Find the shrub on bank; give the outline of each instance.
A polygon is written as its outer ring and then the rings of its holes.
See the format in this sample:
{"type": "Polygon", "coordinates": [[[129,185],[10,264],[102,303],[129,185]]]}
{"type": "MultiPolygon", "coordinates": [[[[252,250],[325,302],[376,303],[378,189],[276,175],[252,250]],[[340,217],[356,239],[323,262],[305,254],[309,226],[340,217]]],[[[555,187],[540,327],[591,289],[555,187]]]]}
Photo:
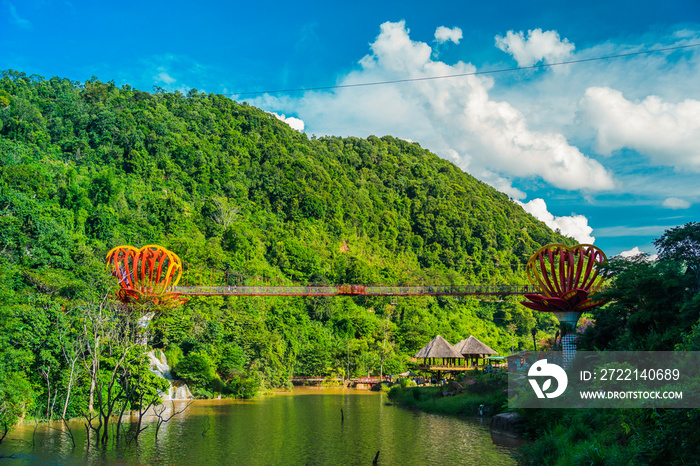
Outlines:
{"type": "Polygon", "coordinates": [[[506,394],[502,392],[506,385],[504,379],[477,377],[473,384],[464,386],[460,391],[447,391],[448,386],[432,387],[403,387],[399,384],[392,387],[389,393],[389,398],[397,404],[404,407],[417,409],[433,413],[457,415],[479,415],[479,407],[484,404],[488,416],[502,412],[507,400],[506,394]]]}

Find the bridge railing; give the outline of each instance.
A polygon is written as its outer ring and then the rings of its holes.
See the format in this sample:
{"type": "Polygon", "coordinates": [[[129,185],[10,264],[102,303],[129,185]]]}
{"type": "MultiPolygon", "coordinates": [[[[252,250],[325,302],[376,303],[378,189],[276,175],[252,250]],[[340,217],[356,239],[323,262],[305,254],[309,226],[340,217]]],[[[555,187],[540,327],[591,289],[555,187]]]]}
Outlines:
{"type": "Polygon", "coordinates": [[[370,295],[395,295],[399,296],[403,295],[407,296],[414,295],[477,295],[504,295],[521,294],[535,292],[535,287],[528,285],[420,285],[418,286],[367,286],[365,294],[370,295]]]}
{"type": "Polygon", "coordinates": [[[513,295],[537,292],[535,287],[531,285],[408,285],[404,286],[364,285],[306,285],[284,286],[250,285],[241,286],[233,285],[229,286],[180,286],[172,287],[167,291],[187,295],[237,295],[248,296],[255,295],[262,296],[266,295],[289,296],[324,296],[347,295],[389,296],[453,295],[513,295]]]}
{"type": "Polygon", "coordinates": [[[255,285],[253,286],[177,286],[172,288],[172,292],[183,294],[196,295],[300,295],[314,296],[335,295],[339,294],[336,286],[274,286],[255,285]]]}

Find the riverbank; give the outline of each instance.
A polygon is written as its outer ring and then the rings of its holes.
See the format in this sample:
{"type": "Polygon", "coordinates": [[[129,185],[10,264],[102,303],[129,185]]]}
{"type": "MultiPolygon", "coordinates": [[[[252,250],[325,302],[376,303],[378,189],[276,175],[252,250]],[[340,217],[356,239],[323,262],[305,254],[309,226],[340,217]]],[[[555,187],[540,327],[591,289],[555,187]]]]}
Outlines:
{"type": "MultiPolygon", "coordinates": [[[[700,448],[700,431],[688,427],[700,425],[700,410],[676,409],[607,409],[603,410],[587,409],[524,409],[516,411],[521,419],[522,439],[511,446],[518,449],[514,455],[520,465],[532,465],[549,464],[553,465],[588,464],[624,465],[633,464],[696,464],[697,453],[700,448]]],[[[493,410],[483,414],[489,417],[507,411],[507,397],[496,384],[489,390],[481,390],[476,382],[462,393],[451,395],[449,385],[441,387],[427,387],[393,388],[388,395],[392,403],[403,408],[449,416],[479,416],[479,406],[483,405],[493,410]]],[[[493,430],[491,436],[495,443],[502,443],[495,439],[493,430]]]]}
{"type": "Polygon", "coordinates": [[[431,413],[450,415],[477,416],[491,416],[503,412],[507,401],[507,396],[504,391],[507,387],[507,379],[499,374],[476,374],[464,378],[459,381],[440,386],[426,387],[409,387],[403,388],[398,385],[392,387],[389,393],[390,400],[397,405],[409,409],[414,409],[431,413]]]}

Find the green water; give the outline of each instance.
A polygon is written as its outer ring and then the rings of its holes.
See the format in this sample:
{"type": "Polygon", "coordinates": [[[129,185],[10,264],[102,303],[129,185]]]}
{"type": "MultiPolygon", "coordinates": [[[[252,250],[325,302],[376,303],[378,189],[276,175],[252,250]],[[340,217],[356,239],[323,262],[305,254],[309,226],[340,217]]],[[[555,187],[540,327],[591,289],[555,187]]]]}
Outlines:
{"type": "Polygon", "coordinates": [[[14,454],[15,459],[0,459],[0,464],[82,464],[261,465],[371,465],[377,451],[380,451],[378,465],[497,465],[514,464],[509,448],[494,443],[488,428],[488,420],[455,418],[410,411],[389,405],[385,394],[342,389],[301,389],[289,394],[280,394],[253,401],[211,400],[198,401],[162,427],[157,442],[154,437],[155,425],[151,423],[141,436],[138,444],[115,446],[111,440],[107,447],[87,446],[85,430],[80,423],[71,424],[77,442],[75,449],[66,435],[56,428],[40,425],[33,435],[34,425],[23,425],[12,431],[0,447],[0,455],[14,454]],[[345,421],[341,422],[341,407],[345,421]],[[34,446],[29,445],[34,435],[34,446]]]}

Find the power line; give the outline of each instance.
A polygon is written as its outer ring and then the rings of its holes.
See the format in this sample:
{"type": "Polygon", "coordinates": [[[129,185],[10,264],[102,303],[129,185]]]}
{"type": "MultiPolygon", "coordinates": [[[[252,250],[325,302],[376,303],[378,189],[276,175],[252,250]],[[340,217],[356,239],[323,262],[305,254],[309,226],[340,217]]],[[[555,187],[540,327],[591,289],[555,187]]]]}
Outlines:
{"type": "Polygon", "coordinates": [[[350,84],[301,88],[280,89],[261,91],[250,91],[234,93],[227,93],[222,95],[235,96],[268,94],[279,93],[285,93],[326,90],[346,88],[363,87],[402,83],[443,79],[472,76],[493,74],[525,70],[545,68],[564,65],[621,58],[653,53],[700,47],[700,43],[693,44],[669,47],[619,54],[589,58],[527,66],[474,72],[457,74],[393,80],[371,82],[350,84]]]}

